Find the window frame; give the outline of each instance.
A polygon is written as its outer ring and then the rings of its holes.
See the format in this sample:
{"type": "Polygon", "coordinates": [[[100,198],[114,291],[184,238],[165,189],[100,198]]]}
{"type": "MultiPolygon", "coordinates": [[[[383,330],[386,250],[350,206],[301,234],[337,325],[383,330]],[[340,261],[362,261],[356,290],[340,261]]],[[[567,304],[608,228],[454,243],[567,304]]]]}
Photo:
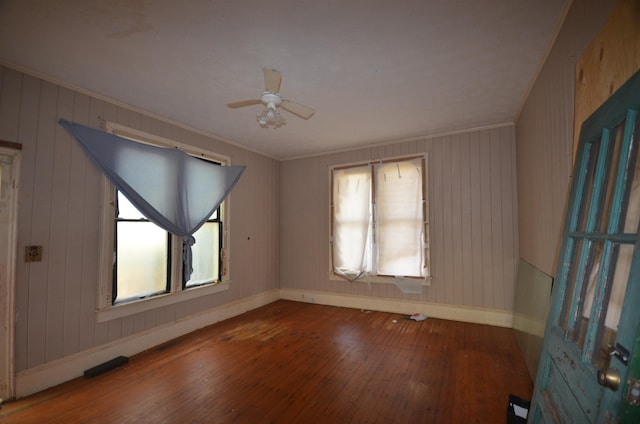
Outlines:
{"type": "MultiPolygon", "coordinates": [[[[224,271],[223,262],[223,256],[225,238],[224,233],[225,226],[222,213],[223,203],[213,212],[217,212],[217,217],[213,218],[209,217],[203,226],[209,223],[218,223],[218,237],[222,245],[218,259],[218,271],[220,280],[211,282],[199,283],[189,285],[189,281],[184,280],[184,273],[181,273],[182,290],[191,290],[195,288],[205,286],[205,285],[216,284],[222,281],[224,271]]],[[[223,164],[218,164],[221,166],[223,164]]]]}
{"type": "MultiPolygon", "coordinates": [[[[116,189],[105,176],[101,174],[101,225],[99,237],[98,293],[97,306],[97,322],[103,322],[166,306],[198,297],[228,290],[232,279],[229,270],[230,256],[229,251],[230,215],[229,217],[230,204],[229,197],[220,204],[219,212],[222,230],[222,248],[220,254],[221,281],[183,288],[182,267],[182,237],[170,234],[170,288],[168,292],[152,296],[120,303],[112,304],[113,292],[113,262],[115,235],[115,201],[116,189]]],[[[104,127],[107,132],[142,143],[160,147],[177,148],[192,156],[219,163],[223,166],[231,166],[231,158],[205,149],[199,148],[110,122],[105,122],[104,127]]]]}
{"type": "MultiPolygon", "coordinates": [[[[422,286],[431,286],[432,274],[430,252],[431,248],[430,243],[430,228],[429,173],[429,156],[427,152],[409,155],[397,156],[340,164],[329,166],[328,178],[329,182],[329,266],[328,274],[330,280],[339,281],[347,281],[345,277],[335,272],[334,265],[334,255],[333,248],[334,244],[333,223],[334,220],[333,187],[334,182],[333,175],[334,170],[338,170],[366,166],[370,167],[372,179],[375,177],[374,166],[379,164],[406,161],[417,159],[422,159],[422,175],[423,213],[423,225],[425,237],[424,242],[426,275],[422,277],[398,276],[374,275],[366,274],[354,281],[369,283],[380,283],[395,284],[405,282],[413,282],[420,281],[422,286]]],[[[372,202],[375,200],[372,192],[372,202]]],[[[372,190],[375,183],[372,181],[372,190]]],[[[375,213],[372,219],[375,219],[375,213]]]]}

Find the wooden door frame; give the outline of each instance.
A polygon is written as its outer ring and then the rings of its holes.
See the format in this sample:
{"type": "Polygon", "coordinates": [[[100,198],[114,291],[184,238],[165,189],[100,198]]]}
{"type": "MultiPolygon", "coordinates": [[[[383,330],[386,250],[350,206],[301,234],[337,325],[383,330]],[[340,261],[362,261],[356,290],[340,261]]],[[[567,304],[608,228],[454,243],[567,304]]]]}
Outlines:
{"type": "Polygon", "coordinates": [[[10,157],[10,179],[8,199],[7,222],[0,222],[0,226],[7,224],[7,239],[0,241],[2,245],[0,263],[4,262],[6,266],[6,281],[0,280],[0,348],[2,350],[2,357],[7,359],[0,364],[0,399],[12,399],[15,395],[15,364],[14,351],[15,329],[15,283],[17,259],[18,197],[21,152],[19,144],[0,141],[0,155],[10,157]]]}

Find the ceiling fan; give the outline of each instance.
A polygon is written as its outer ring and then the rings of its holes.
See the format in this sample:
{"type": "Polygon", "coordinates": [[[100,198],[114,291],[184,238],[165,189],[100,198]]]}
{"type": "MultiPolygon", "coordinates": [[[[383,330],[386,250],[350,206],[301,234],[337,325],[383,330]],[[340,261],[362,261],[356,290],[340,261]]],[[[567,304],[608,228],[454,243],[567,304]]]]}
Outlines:
{"type": "Polygon", "coordinates": [[[267,68],[263,68],[265,84],[265,90],[259,99],[254,99],[235,102],[226,104],[230,108],[237,108],[260,104],[264,104],[265,108],[257,117],[258,122],[261,126],[266,127],[272,125],[277,128],[284,124],[286,120],[279,114],[279,107],[303,119],[308,119],[314,114],[314,110],[308,107],[284,98],[279,93],[282,78],[280,72],[267,68]]]}

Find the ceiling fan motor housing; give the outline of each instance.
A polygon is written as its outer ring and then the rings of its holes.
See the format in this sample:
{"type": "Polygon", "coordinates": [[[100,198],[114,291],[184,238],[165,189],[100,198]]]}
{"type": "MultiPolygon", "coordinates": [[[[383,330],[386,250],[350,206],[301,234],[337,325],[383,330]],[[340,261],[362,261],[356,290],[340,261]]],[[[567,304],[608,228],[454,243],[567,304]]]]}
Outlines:
{"type": "Polygon", "coordinates": [[[272,105],[276,107],[280,105],[282,101],[282,98],[277,94],[275,94],[267,91],[262,94],[261,100],[263,104],[268,105],[266,106],[272,105]]]}

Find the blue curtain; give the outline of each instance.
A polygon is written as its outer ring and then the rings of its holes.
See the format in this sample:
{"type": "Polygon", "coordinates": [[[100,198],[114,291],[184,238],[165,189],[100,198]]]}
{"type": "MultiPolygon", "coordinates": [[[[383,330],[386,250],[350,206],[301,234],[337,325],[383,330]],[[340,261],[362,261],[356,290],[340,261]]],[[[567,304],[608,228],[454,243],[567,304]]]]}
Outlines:
{"type": "Polygon", "coordinates": [[[191,156],[175,148],[164,148],[131,141],[113,134],[60,119],[59,123],[76,138],[93,161],[109,179],[145,217],[167,231],[183,237],[184,241],[184,265],[186,274],[190,275],[192,234],[198,230],[218,207],[236,184],[246,167],[242,166],[220,166],[191,156]]]}

